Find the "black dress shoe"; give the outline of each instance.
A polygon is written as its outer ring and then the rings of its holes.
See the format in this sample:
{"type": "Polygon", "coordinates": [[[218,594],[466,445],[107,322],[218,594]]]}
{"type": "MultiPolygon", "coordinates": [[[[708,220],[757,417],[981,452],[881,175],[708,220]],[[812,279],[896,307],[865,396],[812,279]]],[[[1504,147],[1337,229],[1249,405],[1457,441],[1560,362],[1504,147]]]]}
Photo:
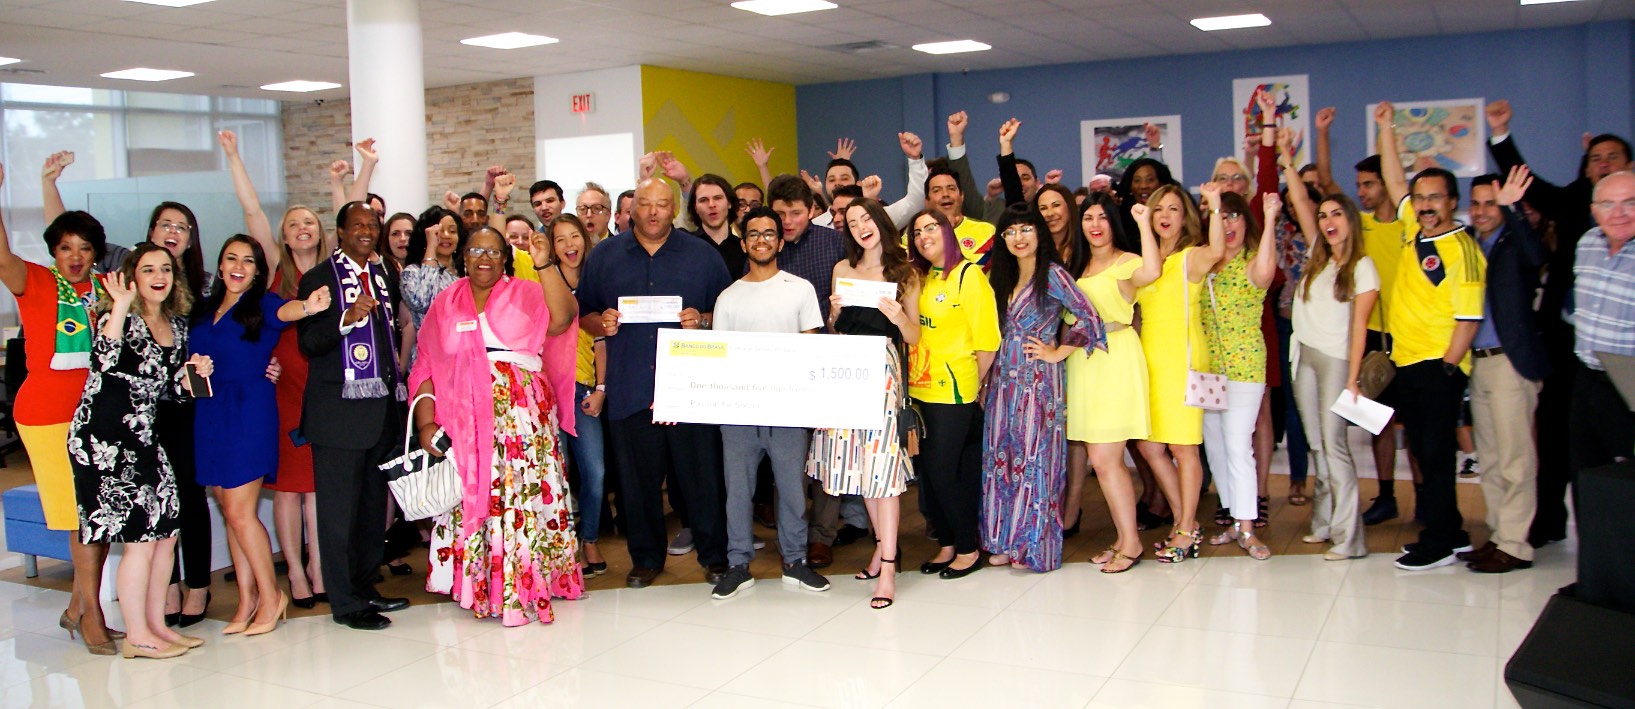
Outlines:
{"type": "Polygon", "coordinates": [[[957,569],[950,566],[942,570],[939,574],[939,578],[946,580],[950,580],[962,578],[971,574],[980,569],[983,565],[983,561],[980,555],[969,567],[962,569],[957,569]]]}
{"type": "Polygon", "coordinates": [[[636,567],[631,570],[627,576],[627,587],[634,589],[649,587],[659,574],[661,569],[652,568],[636,567]]]}
{"type": "Polygon", "coordinates": [[[388,627],[391,623],[390,619],[373,610],[362,610],[335,617],[335,621],[352,629],[365,630],[379,630],[388,627]]]}
{"type": "Polygon", "coordinates": [[[1369,508],[1362,514],[1362,520],[1366,526],[1373,526],[1395,518],[1399,516],[1398,506],[1394,497],[1390,498],[1376,497],[1369,508]]]}
{"type": "Polygon", "coordinates": [[[368,604],[372,610],[382,613],[398,611],[406,608],[411,604],[407,598],[396,598],[378,597],[369,600],[368,604]]]}
{"type": "Polygon", "coordinates": [[[705,579],[707,583],[714,584],[718,583],[728,572],[729,568],[726,564],[713,564],[705,567],[705,579]]]}
{"type": "Polygon", "coordinates": [[[931,561],[924,562],[920,568],[920,572],[927,575],[936,574],[948,568],[954,561],[951,557],[948,561],[939,562],[931,561]]]}
{"type": "Polygon", "coordinates": [[[319,592],[314,594],[313,599],[316,603],[329,604],[330,602],[329,598],[326,592],[319,592]]]}
{"type": "Polygon", "coordinates": [[[207,590],[205,602],[205,611],[195,615],[183,612],[179,614],[179,618],[176,624],[179,627],[186,628],[201,622],[206,616],[211,599],[211,592],[207,590]]]}
{"type": "Polygon", "coordinates": [[[388,563],[387,567],[392,576],[403,576],[413,573],[413,569],[406,563],[388,563]]]}
{"type": "Polygon", "coordinates": [[[310,609],[314,608],[317,602],[315,596],[309,596],[302,598],[296,598],[292,597],[290,602],[295,607],[303,609],[310,609]]]}

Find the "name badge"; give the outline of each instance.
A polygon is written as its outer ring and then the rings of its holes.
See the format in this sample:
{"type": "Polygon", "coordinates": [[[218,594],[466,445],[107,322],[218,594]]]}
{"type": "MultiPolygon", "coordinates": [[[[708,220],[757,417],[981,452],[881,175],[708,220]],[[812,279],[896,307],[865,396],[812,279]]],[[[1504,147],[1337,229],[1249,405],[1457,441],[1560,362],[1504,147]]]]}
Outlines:
{"type": "Polygon", "coordinates": [[[475,320],[469,320],[456,323],[456,332],[460,333],[476,331],[480,324],[475,320]]]}

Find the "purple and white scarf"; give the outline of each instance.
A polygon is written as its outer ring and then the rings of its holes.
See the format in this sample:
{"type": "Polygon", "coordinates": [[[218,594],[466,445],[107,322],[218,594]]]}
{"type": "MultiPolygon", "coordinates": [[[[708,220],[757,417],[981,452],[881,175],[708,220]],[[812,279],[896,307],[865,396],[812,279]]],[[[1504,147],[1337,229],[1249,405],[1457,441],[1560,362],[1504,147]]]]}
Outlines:
{"type": "Polygon", "coordinates": [[[352,329],[343,334],[344,381],[342,395],[344,399],[360,399],[379,398],[392,395],[385,382],[383,357],[391,358],[397,349],[392,324],[396,322],[383,266],[367,262],[361,268],[351,259],[338,250],[329,260],[340,288],[337,305],[343,312],[351,307],[362,293],[369,290],[377,301],[379,310],[367,316],[352,329]],[[376,316],[384,317],[386,340],[384,353],[376,341],[375,330],[370,320],[376,316]]]}

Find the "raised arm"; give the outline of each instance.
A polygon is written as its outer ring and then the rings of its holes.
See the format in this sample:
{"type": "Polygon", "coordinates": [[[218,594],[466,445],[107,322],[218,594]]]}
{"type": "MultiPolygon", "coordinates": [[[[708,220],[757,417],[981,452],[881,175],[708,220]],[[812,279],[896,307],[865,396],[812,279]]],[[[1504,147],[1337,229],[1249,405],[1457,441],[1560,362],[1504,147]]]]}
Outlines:
{"type": "Polygon", "coordinates": [[[983,194],[979,192],[971,171],[964,139],[964,135],[968,122],[968,116],[963,110],[948,116],[947,123],[949,137],[948,152],[947,156],[949,169],[953,172],[962,194],[962,214],[969,217],[981,219],[983,206],[983,194]]]}
{"type": "Polygon", "coordinates": [[[1222,258],[1225,251],[1225,242],[1223,220],[1220,210],[1221,189],[1220,184],[1212,181],[1203,184],[1199,188],[1207,206],[1209,222],[1208,242],[1205,246],[1193,250],[1185,265],[1188,281],[1200,283],[1222,258]]]}
{"type": "Polygon", "coordinates": [[[1007,206],[1025,202],[1025,194],[1021,184],[1013,149],[1014,139],[1019,129],[1020,123],[1018,119],[1013,118],[1000,125],[999,140],[1000,149],[998,157],[999,175],[1004,191],[1004,202],[1007,206]]]}
{"type": "Polygon", "coordinates": [[[899,142],[908,164],[906,191],[903,197],[885,207],[887,214],[899,229],[906,228],[913,216],[925,208],[925,200],[924,185],[928,172],[924,159],[922,140],[916,135],[909,132],[898,133],[899,142]]]}
{"type": "Polygon", "coordinates": [[[42,172],[43,216],[44,220],[48,224],[67,211],[56,183],[63,169],[74,162],[75,156],[72,151],[59,151],[47,157],[42,172]]]}
{"type": "Polygon", "coordinates": [[[1388,197],[1393,205],[1400,203],[1402,199],[1408,195],[1408,185],[1400,154],[1396,149],[1396,141],[1394,121],[1394,106],[1388,101],[1381,101],[1374,109],[1374,119],[1378,128],[1378,136],[1376,144],[1381,159],[1382,177],[1388,197]]]}
{"type": "Polygon", "coordinates": [[[259,198],[240,155],[237,137],[233,131],[225,130],[218,133],[218,141],[224,152],[233,181],[235,195],[242,209],[246,231],[261,247],[267,260],[266,273],[276,273],[282,254],[267,216],[263,210],[259,198]]]}
{"type": "Polygon", "coordinates": [[[542,268],[539,272],[539,281],[543,289],[550,315],[547,334],[554,337],[563,333],[573,326],[578,318],[578,306],[573,293],[558,269],[552,268],[542,268]]]}
{"type": "Polygon", "coordinates": [[[1138,288],[1151,284],[1161,276],[1163,261],[1157,241],[1151,225],[1149,208],[1146,204],[1136,203],[1131,205],[1131,216],[1136,222],[1139,233],[1142,263],[1130,279],[1133,286],[1138,288]]]}
{"type": "MultiPolygon", "coordinates": [[[[1510,133],[1510,122],[1513,116],[1513,110],[1508,101],[1502,99],[1486,105],[1485,110],[1490,135],[1489,150],[1502,175],[1526,162],[1510,133]]],[[[1581,203],[1576,203],[1565,189],[1542,178],[1535,177],[1523,198],[1547,217],[1553,220],[1582,208],[1581,203]]]]}
{"type": "MultiPolygon", "coordinates": [[[[492,207],[489,211],[488,220],[488,225],[500,232],[503,236],[506,232],[506,225],[507,217],[505,210],[516,184],[516,177],[508,172],[503,172],[495,176],[493,183],[491,203],[492,207]]],[[[543,262],[536,262],[537,265],[543,265],[543,262]]],[[[545,228],[546,224],[540,227],[545,228]]]]}
{"type": "MultiPolygon", "coordinates": [[[[347,196],[347,201],[364,201],[368,198],[369,186],[373,172],[378,161],[378,154],[374,148],[375,139],[369,138],[355,144],[355,149],[359,155],[358,170],[347,196]]],[[[378,215],[384,219],[387,215],[378,215]]]]}
{"type": "Polygon", "coordinates": [[[764,146],[760,138],[755,138],[750,140],[746,146],[746,150],[757,168],[763,189],[769,187],[773,177],[769,165],[770,158],[775,148],[769,148],[764,146]]]}
{"type": "Polygon", "coordinates": [[[1314,122],[1316,133],[1315,162],[1317,173],[1319,191],[1323,194],[1338,194],[1342,192],[1332,173],[1330,130],[1336,114],[1335,107],[1325,107],[1316,112],[1314,122]]]}
{"type": "Polygon", "coordinates": [[[1312,203],[1307,190],[1295,187],[1301,184],[1297,168],[1294,163],[1292,139],[1285,130],[1279,130],[1278,142],[1279,148],[1279,163],[1283,171],[1285,180],[1290,187],[1288,191],[1291,209],[1303,234],[1310,244],[1321,238],[1316,221],[1316,205],[1312,203]]]}
{"type": "MultiPolygon", "coordinates": [[[[27,278],[27,264],[14,253],[9,242],[9,235],[5,228],[3,219],[0,219],[0,280],[13,295],[21,295],[24,290],[27,278]]],[[[0,188],[4,183],[4,166],[0,164],[0,188]]],[[[49,170],[50,162],[48,158],[47,164],[49,170]]]]}
{"type": "Polygon", "coordinates": [[[1527,221],[1513,205],[1526,195],[1534,181],[1527,166],[1519,165],[1510,170],[1506,181],[1497,193],[1497,201],[1503,210],[1507,225],[1514,235],[1519,247],[1523,265],[1529,268],[1536,269],[1543,267],[1549,259],[1549,253],[1538,234],[1532,230],[1527,221]]]}
{"type": "Polygon", "coordinates": [[[352,170],[346,160],[335,160],[327,167],[327,175],[330,186],[332,205],[332,211],[338,212],[347,202],[347,194],[343,179],[352,170]]]}
{"type": "MultiPolygon", "coordinates": [[[[1278,272],[1277,263],[1278,246],[1277,241],[1277,218],[1282,206],[1281,199],[1276,191],[1262,194],[1262,202],[1264,230],[1257,250],[1248,268],[1248,277],[1255,287],[1264,290],[1270,287],[1278,272]]],[[[1297,189],[1291,187],[1290,192],[1295,193],[1297,189]]],[[[1304,186],[1296,180],[1297,185],[1304,186]]]]}
{"type": "Polygon", "coordinates": [[[1257,101],[1261,108],[1261,122],[1260,145],[1255,164],[1255,192],[1250,202],[1252,209],[1258,211],[1262,209],[1262,196],[1269,193],[1276,193],[1278,189],[1278,171],[1276,161],[1277,116],[1275,100],[1269,91],[1260,91],[1257,95],[1257,101]]]}

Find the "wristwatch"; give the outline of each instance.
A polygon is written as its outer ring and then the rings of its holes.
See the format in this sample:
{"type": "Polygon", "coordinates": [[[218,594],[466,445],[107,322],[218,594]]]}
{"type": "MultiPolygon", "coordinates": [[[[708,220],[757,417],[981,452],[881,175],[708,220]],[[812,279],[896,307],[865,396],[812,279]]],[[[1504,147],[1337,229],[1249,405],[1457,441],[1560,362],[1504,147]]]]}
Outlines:
{"type": "Polygon", "coordinates": [[[1443,371],[1445,375],[1452,376],[1460,372],[1460,368],[1458,364],[1450,363],[1443,360],[1442,365],[1443,371]]]}
{"type": "Polygon", "coordinates": [[[606,388],[605,384],[598,384],[594,386],[594,391],[604,393],[606,392],[606,388]]]}

